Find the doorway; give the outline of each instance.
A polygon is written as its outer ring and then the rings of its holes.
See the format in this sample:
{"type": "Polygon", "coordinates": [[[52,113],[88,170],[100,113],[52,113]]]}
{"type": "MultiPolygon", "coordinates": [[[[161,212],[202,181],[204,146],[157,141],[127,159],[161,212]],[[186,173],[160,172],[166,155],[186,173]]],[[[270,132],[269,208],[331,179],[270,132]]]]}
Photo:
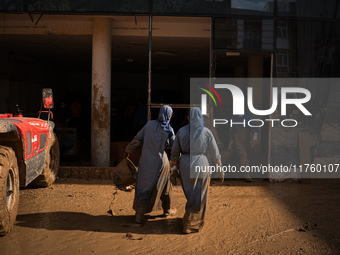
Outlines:
{"type": "MultiPolygon", "coordinates": [[[[270,79],[272,76],[272,53],[252,52],[241,52],[215,51],[213,58],[214,60],[212,74],[217,78],[258,78],[252,85],[254,93],[253,99],[255,108],[260,109],[269,109],[271,104],[270,97],[271,86],[270,79]]],[[[270,129],[269,125],[265,125],[259,129],[259,143],[256,147],[256,149],[249,148],[248,153],[250,164],[257,164],[266,163],[268,160],[270,129]]],[[[232,111],[232,105],[233,101],[231,94],[223,101],[225,101],[224,108],[217,110],[214,114],[214,118],[218,118],[230,120],[233,118],[232,111]]],[[[224,138],[223,144],[226,149],[228,147],[230,139],[230,132],[231,130],[229,125],[219,125],[217,128],[217,133],[224,138]]],[[[250,86],[246,83],[240,88],[245,96],[247,95],[247,87],[250,86]]],[[[265,119],[265,116],[253,116],[254,119],[265,119]]],[[[246,105],[244,109],[248,109],[246,105]]]]}

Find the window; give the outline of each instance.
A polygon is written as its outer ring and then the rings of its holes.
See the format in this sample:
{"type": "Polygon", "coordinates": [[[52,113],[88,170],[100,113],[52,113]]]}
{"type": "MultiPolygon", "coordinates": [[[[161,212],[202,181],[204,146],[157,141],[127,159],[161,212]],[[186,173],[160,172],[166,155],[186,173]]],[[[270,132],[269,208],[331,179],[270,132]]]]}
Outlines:
{"type": "Polygon", "coordinates": [[[27,157],[31,155],[31,134],[29,130],[26,135],[27,139],[27,157]]]}
{"type": "Polygon", "coordinates": [[[47,142],[47,134],[41,134],[40,137],[40,150],[44,148],[46,146],[47,142]]]}
{"type": "Polygon", "coordinates": [[[288,38],[288,36],[287,25],[285,24],[279,24],[277,27],[277,37],[280,38],[288,38]]]}
{"type": "Polygon", "coordinates": [[[276,62],[277,72],[288,72],[288,66],[289,68],[288,59],[288,50],[278,50],[277,54],[276,55],[276,62]]]}
{"type": "Polygon", "coordinates": [[[215,22],[214,27],[214,48],[217,49],[237,49],[237,20],[233,18],[215,18],[214,21],[215,22]]]}
{"type": "Polygon", "coordinates": [[[247,49],[260,49],[262,44],[261,39],[262,22],[260,21],[253,21],[249,20],[244,22],[244,48],[247,49]]]}

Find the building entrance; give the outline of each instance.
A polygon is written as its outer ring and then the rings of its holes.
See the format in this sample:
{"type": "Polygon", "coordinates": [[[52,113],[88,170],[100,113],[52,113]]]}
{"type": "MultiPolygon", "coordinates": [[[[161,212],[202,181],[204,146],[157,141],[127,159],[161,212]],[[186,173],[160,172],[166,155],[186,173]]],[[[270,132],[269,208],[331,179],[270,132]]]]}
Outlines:
{"type": "MultiPolygon", "coordinates": [[[[213,53],[213,60],[214,58],[212,74],[217,78],[258,78],[250,85],[253,87],[254,95],[253,97],[254,105],[258,109],[268,109],[270,106],[270,99],[271,84],[263,82],[262,78],[270,78],[272,75],[272,53],[246,52],[238,52],[218,51],[213,53]]],[[[249,148],[249,160],[253,163],[265,163],[268,159],[268,148],[270,132],[270,127],[264,126],[259,130],[258,145],[254,148],[249,148]]],[[[222,109],[216,109],[214,113],[214,118],[228,119],[232,119],[232,98],[230,94],[222,109]]],[[[222,142],[225,148],[227,148],[231,139],[230,135],[224,135],[226,134],[230,134],[231,130],[229,125],[222,125],[217,127],[217,133],[225,139],[222,142]]],[[[247,88],[249,85],[246,84],[241,88],[245,96],[247,93],[247,88]]],[[[264,119],[265,116],[253,116],[253,118],[260,119],[264,119]]]]}

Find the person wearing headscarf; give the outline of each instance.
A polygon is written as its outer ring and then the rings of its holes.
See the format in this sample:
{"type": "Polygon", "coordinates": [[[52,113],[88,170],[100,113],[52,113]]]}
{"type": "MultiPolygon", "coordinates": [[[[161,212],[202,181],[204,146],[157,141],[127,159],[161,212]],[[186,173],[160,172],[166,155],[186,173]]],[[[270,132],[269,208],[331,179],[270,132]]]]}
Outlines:
{"type": "Polygon", "coordinates": [[[189,234],[187,233],[197,232],[203,227],[206,210],[208,194],[208,188],[210,181],[210,173],[207,171],[195,171],[197,166],[202,168],[209,166],[208,157],[214,161],[212,162],[221,166],[221,157],[214,137],[212,133],[208,128],[204,127],[203,117],[199,108],[192,108],[189,113],[189,124],[179,129],[176,136],[171,152],[171,165],[178,165],[180,178],[183,190],[185,194],[187,201],[185,208],[185,214],[182,220],[183,228],[183,233],[189,234]]]}
{"type": "Polygon", "coordinates": [[[170,106],[165,105],[159,110],[158,119],[149,121],[137,134],[125,149],[125,157],[132,153],[143,144],[141,156],[139,161],[133,209],[136,211],[136,216],[135,221],[138,223],[145,223],[147,220],[144,215],[150,212],[157,207],[161,200],[164,216],[168,216],[174,211],[170,209],[170,164],[165,149],[168,145],[171,149],[175,136],[173,129],[170,124],[170,120],[172,116],[173,111],[170,106]]]}

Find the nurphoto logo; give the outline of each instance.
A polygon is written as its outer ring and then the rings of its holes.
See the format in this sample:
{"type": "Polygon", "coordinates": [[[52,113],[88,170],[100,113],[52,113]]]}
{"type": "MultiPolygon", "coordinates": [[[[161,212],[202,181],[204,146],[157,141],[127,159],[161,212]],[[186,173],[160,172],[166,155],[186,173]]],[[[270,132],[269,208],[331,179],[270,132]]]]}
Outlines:
{"type": "MultiPolygon", "coordinates": [[[[279,87],[272,87],[270,93],[271,97],[265,100],[271,102],[270,109],[256,109],[254,105],[254,98],[253,87],[247,87],[247,106],[250,113],[259,116],[269,116],[277,110],[279,104],[280,102],[280,116],[287,116],[287,105],[293,105],[298,109],[306,116],[310,116],[312,115],[304,105],[309,102],[311,98],[311,94],[308,89],[300,87],[281,87],[279,96],[279,87]],[[300,96],[297,98],[288,98],[292,94],[300,96]]],[[[201,109],[203,115],[207,115],[208,94],[216,107],[218,106],[216,98],[217,98],[221,106],[223,106],[220,94],[225,93],[231,94],[232,98],[232,111],[233,115],[245,115],[245,96],[242,90],[238,86],[231,84],[225,84],[217,82],[211,86],[203,82],[195,82],[201,86],[196,88],[206,93],[201,94],[201,109]]],[[[233,122],[232,120],[222,119],[213,119],[213,128],[217,125],[224,125],[230,123],[230,126],[239,125],[254,127],[262,127],[267,122],[269,122],[273,128],[276,122],[280,122],[282,127],[296,127],[298,124],[297,120],[293,119],[282,119],[284,120],[276,119],[254,119],[248,120],[248,123],[242,122],[233,122]]]]}

